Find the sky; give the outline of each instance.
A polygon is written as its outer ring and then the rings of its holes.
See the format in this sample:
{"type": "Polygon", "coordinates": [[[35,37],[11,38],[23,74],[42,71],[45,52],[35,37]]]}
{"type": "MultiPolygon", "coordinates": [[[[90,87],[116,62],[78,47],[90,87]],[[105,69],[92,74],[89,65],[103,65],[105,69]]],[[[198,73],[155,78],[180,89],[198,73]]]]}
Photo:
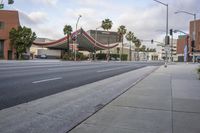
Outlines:
{"type": "MultiPolygon", "coordinates": [[[[71,25],[74,31],[78,16],[82,15],[78,25],[78,28],[82,27],[85,30],[95,29],[101,25],[102,20],[108,18],[113,21],[113,25],[111,31],[117,31],[117,28],[121,25],[125,25],[128,31],[132,31],[139,39],[148,40],[155,39],[153,40],[162,41],[165,35],[166,23],[166,7],[152,0],[15,0],[15,3],[12,5],[7,5],[7,0],[4,0],[5,5],[5,9],[17,10],[19,11],[20,21],[21,25],[29,27],[36,33],[38,37],[43,37],[53,39],[58,39],[64,36],[63,31],[64,24],[71,25]]],[[[189,21],[193,20],[193,16],[185,14],[174,14],[174,12],[178,10],[182,10],[194,13],[197,13],[197,20],[200,16],[200,0],[160,0],[160,1],[169,5],[169,28],[178,29],[183,31],[188,32],[189,25],[189,21]]]]}

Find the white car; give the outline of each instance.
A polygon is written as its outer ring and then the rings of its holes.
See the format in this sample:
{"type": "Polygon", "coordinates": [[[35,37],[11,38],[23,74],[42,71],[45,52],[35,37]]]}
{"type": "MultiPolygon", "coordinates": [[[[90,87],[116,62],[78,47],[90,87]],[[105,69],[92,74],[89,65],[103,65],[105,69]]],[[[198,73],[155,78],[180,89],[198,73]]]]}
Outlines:
{"type": "Polygon", "coordinates": [[[43,54],[39,57],[42,59],[47,59],[47,58],[46,54],[43,54]]]}

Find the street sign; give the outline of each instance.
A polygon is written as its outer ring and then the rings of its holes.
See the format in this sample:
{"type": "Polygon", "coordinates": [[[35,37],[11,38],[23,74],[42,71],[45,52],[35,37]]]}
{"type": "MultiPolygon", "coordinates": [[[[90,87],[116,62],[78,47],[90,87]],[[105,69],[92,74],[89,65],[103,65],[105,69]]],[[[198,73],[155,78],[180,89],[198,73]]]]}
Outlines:
{"type": "Polygon", "coordinates": [[[171,51],[171,47],[167,46],[163,49],[167,52],[170,52],[171,51]]]}
{"type": "Polygon", "coordinates": [[[14,2],[14,0],[8,0],[8,4],[13,4],[14,2]]]}
{"type": "Polygon", "coordinates": [[[0,9],[3,9],[4,8],[4,4],[0,4],[0,9]]]}

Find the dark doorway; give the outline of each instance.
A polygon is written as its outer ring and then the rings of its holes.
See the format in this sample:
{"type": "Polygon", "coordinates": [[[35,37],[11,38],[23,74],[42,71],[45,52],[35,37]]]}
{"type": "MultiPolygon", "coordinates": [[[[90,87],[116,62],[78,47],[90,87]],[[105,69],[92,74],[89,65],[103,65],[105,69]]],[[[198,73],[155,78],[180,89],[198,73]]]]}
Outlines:
{"type": "Polygon", "coordinates": [[[4,57],[4,41],[2,40],[0,40],[0,59],[3,59],[4,57]]]}
{"type": "Polygon", "coordinates": [[[8,60],[12,60],[12,50],[8,50],[8,60]]]}

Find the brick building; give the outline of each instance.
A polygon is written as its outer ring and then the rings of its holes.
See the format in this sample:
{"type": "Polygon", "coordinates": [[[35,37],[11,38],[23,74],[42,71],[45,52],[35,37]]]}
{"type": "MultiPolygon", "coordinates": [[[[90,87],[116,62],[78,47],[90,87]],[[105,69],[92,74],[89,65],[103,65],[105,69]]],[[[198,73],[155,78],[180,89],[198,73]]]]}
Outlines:
{"type": "MultiPolygon", "coordinates": [[[[187,35],[179,36],[178,40],[177,41],[177,49],[178,61],[183,61],[184,59],[184,49],[188,42],[189,45],[187,46],[189,47],[188,54],[188,61],[192,61],[192,47],[191,42],[193,37],[194,27],[194,21],[191,21],[189,27],[190,28],[189,31],[189,37],[187,40],[187,35]]],[[[194,53],[195,57],[200,56],[200,20],[196,20],[195,23],[195,30],[196,28],[195,34],[196,32],[195,36],[195,40],[194,53]]]]}
{"type": "MultiPolygon", "coordinates": [[[[190,24],[190,36],[192,37],[193,36],[194,28],[194,24],[195,24],[195,30],[196,28],[195,32],[196,34],[195,35],[195,39],[194,54],[196,56],[200,56],[200,20],[196,20],[195,23],[194,22],[195,21],[191,21],[190,24]]],[[[192,48],[191,45],[191,43],[190,45],[190,52],[192,48]]],[[[191,41],[192,40],[190,37],[190,43],[191,41]]]]}
{"type": "Polygon", "coordinates": [[[15,50],[10,46],[9,33],[12,28],[18,28],[16,27],[20,26],[19,17],[18,12],[16,11],[0,10],[0,59],[14,59],[15,57],[15,50]]]}
{"type": "Polygon", "coordinates": [[[184,60],[184,48],[187,46],[188,40],[187,41],[188,36],[186,35],[180,35],[177,40],[177,52],[178,60],[179,62],[183,62],[184,60]]]}

